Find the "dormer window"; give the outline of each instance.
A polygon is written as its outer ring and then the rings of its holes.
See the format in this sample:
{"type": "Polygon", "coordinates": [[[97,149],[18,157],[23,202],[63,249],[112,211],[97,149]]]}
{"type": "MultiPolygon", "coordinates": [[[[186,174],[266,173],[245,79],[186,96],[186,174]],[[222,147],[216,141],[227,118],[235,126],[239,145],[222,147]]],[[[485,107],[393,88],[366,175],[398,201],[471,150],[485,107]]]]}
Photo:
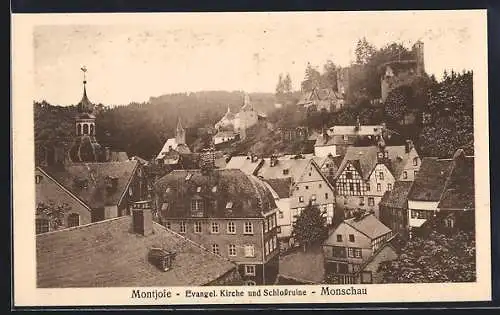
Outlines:
{"type": "Polygon", "coordinates": [[[201,193],[201,186],[198,186],[196,190],[197,193],[201,193]]]}
{"type": "Polygon", "coordinates": [[[217,186],[213,186],[212,191],[214,193],[218,192],[217,191],[217,186]]]}
{"type": "Polygon", "coordinates": [[[193,199],[191,202],[191,212],[192,216],[197,217],[202,217],[203,215],[204,207],[203,200],[197,199],[193,199]]]}
{"type": "Polygon", "coordinates": [[[233,206],[233,202],[232,201],[228,201],[230,202],[227,202],[226,207],[226,209],[230,209],[231,210],[233,206]]]}
{"type": "Polygon", "coordinates": [[[158,268],[163,271],[167,271],[171,269],[175,258],[175,253],[166,251],[160,248],[152,248],[149,253],[148,257],[150,262],[158,268]]]}

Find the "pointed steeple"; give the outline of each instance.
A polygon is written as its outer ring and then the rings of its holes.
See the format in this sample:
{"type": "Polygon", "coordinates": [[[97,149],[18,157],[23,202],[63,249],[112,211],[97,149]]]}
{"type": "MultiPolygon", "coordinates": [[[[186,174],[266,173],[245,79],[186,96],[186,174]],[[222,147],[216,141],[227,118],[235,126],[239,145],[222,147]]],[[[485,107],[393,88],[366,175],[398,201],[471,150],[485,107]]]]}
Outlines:
{"type": "Polygon", "coordinates": [[[181,121],[181,117],[179,116],[177,125],[176,130],[176,139],[177,145],[185,144],[186,142],[186,138],[185,131],[182,125],[181,121]]]}
{"type": "Polygon", "coordinates": [[[86,83],[87,85],[86,76],[87,69],[84,65],[81,69],[83,73],[83,95],[81,100],[78,104],[77,107],[79,112],[82,113],[93,113],[94,109],[94,105],[92,104],[88,98],[86,90],[86,83]]]}

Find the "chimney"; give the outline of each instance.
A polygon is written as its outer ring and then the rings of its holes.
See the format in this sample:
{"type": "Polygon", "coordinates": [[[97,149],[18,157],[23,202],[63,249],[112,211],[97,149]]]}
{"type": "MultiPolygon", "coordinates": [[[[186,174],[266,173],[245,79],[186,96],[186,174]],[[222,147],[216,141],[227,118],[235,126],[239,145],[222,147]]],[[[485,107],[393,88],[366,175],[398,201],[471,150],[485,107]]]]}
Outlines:
{"type": "Polygon", "coordinates": [[[105,161],[110,161],[111,155],[110,147],[105,146],[107,147],[103,148],[105,149],[105,161]]]}
{"type": "Polygon", "coordinates": [[[152,212],[151,201],[147,200],[148,201],[140,201],[132,203],[132,229],[134,233],[146,236],[153,234],[153,225],[152,212]]]}
{"type": "Polygon", "coordinates": [[[276,166],[276,165],[278,162],[277,156],[276,155],[272,155],[270,159],[270,167],[272,167],[276,166]]]}
{"type": "Polygon", "coordinates": [[[199,165],[200,169],[205,173],[215,169],[215,151],[211,148],[207,149],[204,149],[201,151],[199,165]]]}
{"type": "Polygon", "coordinates": [[[359,114],[356,119],[356,122],[355,131],[358,131],[359,133],[360,129],[360,125],[361,127],[359,116],[359,114]]]}
{"type": "Polygon", "coordinates": [[[406,140],[405,148],[405,152],[408,153],[414,148],[414,145],[412,140],[406,140]]]}

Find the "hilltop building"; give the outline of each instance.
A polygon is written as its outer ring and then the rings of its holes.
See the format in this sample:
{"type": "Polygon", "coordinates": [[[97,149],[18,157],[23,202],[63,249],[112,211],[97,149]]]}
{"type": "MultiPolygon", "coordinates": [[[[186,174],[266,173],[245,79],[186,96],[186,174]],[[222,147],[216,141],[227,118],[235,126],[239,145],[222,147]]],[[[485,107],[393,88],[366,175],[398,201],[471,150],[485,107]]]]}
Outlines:
{"type": "Polygon", "coordinates": [[[192,170],[175,170],[158,180],[155,184],[157,216],[159,221],[168,228],[203,246],[214,253],[229,259],[237,264],[241,277],[246,285],[258,285],[274,283],[279,272],[279,255],[277,233],[277,215],[278,211],[273,197],[267,186],[255,176],[247,175],[240,170],[232,169],[214,169],[214,156],[208,151],[203,154],[200,169],[192,170]]]}
{"type": "Polygon", "coordinates": [[[417,78],[425,75],[424,56],[424,43],[420,41],[417,41],[412,48],[413,59],[395,60],[383,64],[380,67],[381,72],[383,73],[381,77],[381,99],[383,103],[391,91],[398,87],[405,85],[409,85],[417,78]]]}
{"type": "MultiPolygon", "coordinates": [[[[87,96],[86,86],[87,82],[84,76],[84,87],[82,99],[77,106],[78,114],[75,118],[75,139],[69,151],[64,145],[56,147],[54,155],[46,155],[44,163],[40,164],[35,170],[36,209],[35,214],[36,234],[44,233],[63,228],[73,227],[129,214],[131,202],[139,200],[144,197],[147,192],[146,178],[143,174],[142,164],[129,160],[125,152],[112,152],[107,148],[103,148],[96,140],[95,106],[91,103],[87,96]]],[[[81,68],[85,73],[87,68],[81,68]]]]}
{"type": "Polygon", "coordinates": [[[134,203],[131,215],[125,216],[54,232],[37,235],[36,240],[36,282],[38,288],[121,287],[195,286],[218,285],[241,285],[242,282],[235,264],[153,221],[149,201],[134,203]]]}
{"type": "Polygon", "coordinates": [[[247,93],[244,97],[244,102],[238,113],[232,113],[229,107],[225,115],[221,119],[220,121],[215,124],[215,128],[220,131],[223,130],[232,130],[236,132],[241,132],[258,123],[259,116],[257,112],[254,108],[247,93]]]}
{"type": "Polygon", "coordinates": [[[315,87],[310,91],[304,94],[297,104],[306,108],[310,110],[317,111],[323,111],[332,112],[341,109],[345,106],[345,95],[331,88],[321,88],[315,87]]]}
{"type": "Polygon", "coordinates": [[[187,154],[192,153],[186,143],[186,132],[182,125],[181,119],[179,116],[178,120],[175,137],[167,139],[167,140],[159,153],[156,158],[157,161],[161,161],[165,164],[171,165],[178,164],[181,154],[187,154]]]}

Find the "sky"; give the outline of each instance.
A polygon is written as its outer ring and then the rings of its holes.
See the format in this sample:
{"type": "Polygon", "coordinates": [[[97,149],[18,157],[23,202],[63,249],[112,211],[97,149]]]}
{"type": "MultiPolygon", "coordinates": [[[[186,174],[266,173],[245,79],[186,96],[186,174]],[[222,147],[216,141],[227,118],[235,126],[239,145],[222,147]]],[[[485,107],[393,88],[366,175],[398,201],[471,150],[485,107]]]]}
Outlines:
{"type": "Polygon", "coordinates": [[[35,26],[33,31],[35,100],[45,100],[52,104],[67,105],[79,103],[82,93],[82,65],[87,67],[87,93],[92,102],[113,105],[147,101],[150,97],[170,93],[209,90],[240,90],[248,92],[274,92],[280,73],[290,73],[294,89],[299,89],[308,62],[320,69],[328,59],[338,65],[346,66],[354,60],[354,49],[358,39],[364,37],[378,48],[392,42],[400,42],[409,48],[418,40],[424,41],[425,71],[440,78],[445,68],[460,71],[473,68],[471,50],[474,35],[469,27],[467,14],[430,12],[329,12],[307,13],[267,13],[175,14],[119,17],[115,19],[89,15],[72,23],[55,23],[35,26]]]}

